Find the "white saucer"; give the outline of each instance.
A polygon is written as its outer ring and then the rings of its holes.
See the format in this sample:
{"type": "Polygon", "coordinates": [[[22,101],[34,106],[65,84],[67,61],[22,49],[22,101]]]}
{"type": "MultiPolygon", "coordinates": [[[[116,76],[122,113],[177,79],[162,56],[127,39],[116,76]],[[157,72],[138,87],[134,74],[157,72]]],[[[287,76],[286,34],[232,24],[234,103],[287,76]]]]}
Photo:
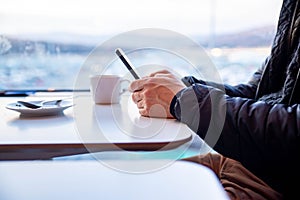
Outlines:
{"type": "MultiPolygon", "coordinates": [[[[43,116],[56,115],[60,114],[66,109],[73,106],[73,102],[71,101],[63,100],[60,104],[56,105],[50,104],[45,104],[41,107],[36,109],[29,108],[16,102],[7,104],[6,107],[8,109],[16,111],[21,113],[21,115],[32,116],[43,116]]],[[[38,103],[42,101],[40,101],[27,101],[33,103],[38,103]]]]}

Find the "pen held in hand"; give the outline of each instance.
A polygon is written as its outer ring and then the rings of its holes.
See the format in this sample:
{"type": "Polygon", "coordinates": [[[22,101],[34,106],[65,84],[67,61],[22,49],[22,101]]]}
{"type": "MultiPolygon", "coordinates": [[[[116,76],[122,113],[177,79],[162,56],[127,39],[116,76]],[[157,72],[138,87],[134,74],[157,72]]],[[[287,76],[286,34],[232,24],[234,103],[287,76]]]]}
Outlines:
{"type": "Polygon", "coordinates": [[[131,74],[132,74],[135,79],[140,79],[140,78],[134,70],[133,68],[134,68],[133,66],[125,54],[122,49],[118,48],[117,48],[115,52],[119,58],[120,58],[123,63],[127,68],[131,74]]]}

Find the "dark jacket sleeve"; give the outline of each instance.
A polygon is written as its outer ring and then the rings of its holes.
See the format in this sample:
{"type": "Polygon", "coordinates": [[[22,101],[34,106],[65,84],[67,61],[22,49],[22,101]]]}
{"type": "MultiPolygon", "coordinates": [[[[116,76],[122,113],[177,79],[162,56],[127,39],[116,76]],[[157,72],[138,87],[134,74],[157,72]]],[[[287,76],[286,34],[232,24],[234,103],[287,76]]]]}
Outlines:
{"type": "Polygon", "coordinates": [[[186,86],[191,86],[198,83],[204,85],[210,86],[225,91],[226,94],[233,97],[243,97],[253,99],[255,98],[256,92],[257,87],[262,75],[262,74],[265,64],[263,64],[261,68],[260,68],[256,71],[248,82],[244,84],[240,84],[233,86],[227,84],[223,84],[210,81],[206,81],[198,79],[192,76],[187,76],[182,78],[182,80],[186,86]]]}
{"type": "Polygon", "coordinates": [[[299,153],[299,147],[300,107],[298,104],[287,106],[283,104],[269,105],[262,101],[255,101],[250,99],[238,97],[231,97],[227,95],[221,90],[205,85],[199,84],[195,84],[186,88],[179,92],[173,99],[170,107],[170,111],[173,116],[187,125],[219,153],[234,159],[238,160],[244,164],[250,169],[255,171],[257,165],[269,163],[279,165],[277,161],[281,161],[294,156],[298,157],[296,153],[299,153]]]}

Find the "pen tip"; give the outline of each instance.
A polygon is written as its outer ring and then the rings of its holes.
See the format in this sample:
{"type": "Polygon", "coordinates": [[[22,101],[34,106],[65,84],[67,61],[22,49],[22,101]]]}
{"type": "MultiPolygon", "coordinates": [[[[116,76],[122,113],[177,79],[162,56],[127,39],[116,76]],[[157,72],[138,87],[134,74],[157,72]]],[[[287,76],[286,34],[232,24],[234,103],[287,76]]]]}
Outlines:
{"type": "Polygon", "coordinates": [[[119,56],[123,55],[122,54],[122,50],[119,48],[118,47],[115,51],[115,53],[119,56]]]}

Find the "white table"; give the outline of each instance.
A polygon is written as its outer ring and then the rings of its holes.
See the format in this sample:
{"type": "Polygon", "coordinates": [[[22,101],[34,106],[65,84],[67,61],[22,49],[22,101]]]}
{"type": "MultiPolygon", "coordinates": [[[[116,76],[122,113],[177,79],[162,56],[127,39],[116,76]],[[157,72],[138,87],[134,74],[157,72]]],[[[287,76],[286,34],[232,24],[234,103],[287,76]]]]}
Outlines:
{"type": "Polygon", "coordinates": [[[57,200],[64,199],[81,200],[85,199],[90,200],[99,199],[112,200],[121,199],[125,200],[140,199],[144,200],[175,199],[186,199],[190,200],[197,199],[211,199],[222,200],[229,199],[218,179],[212,171],[201,165],[185,161],[177,161],[163,166],[160,161],[151,161],[111,161],[104,165],[96,161],[57,162],[55,161],[4,161],[0,163],[0,194],[1,200],[57,200]],[[145,166],[145,171],[140,173],[129,173],[110,168],[110,164],[116,166],[127,168],[133,168],[138,165],[145,166]],[[159,170],[147,171],[148,167],[153,165],[162,166],[159,170]]]}
{"type": "MultiPolygon", "coordinates": [[[[141,117],[130,99],[124,97],[120,104],[108,105],[97,105],[93,103],[89,93],[82,94],[74,98],[74,107],[66,109],[63,115],[43,117],[21,117],[19,113],[5,108],[5,104],[21,99],[19,98],[0,98],[0,160],[29,159],[47,159],[59,156],[71,155],[92,152],[98,152],[112,150],[144,150],[148,151],[173,149],[190,142],[194,134],[187,126],[172,119],[157,119],[141,117]]],[[[41,99],[40,95],[39,97],[29,97],[32,99],[41,99]]]]}

